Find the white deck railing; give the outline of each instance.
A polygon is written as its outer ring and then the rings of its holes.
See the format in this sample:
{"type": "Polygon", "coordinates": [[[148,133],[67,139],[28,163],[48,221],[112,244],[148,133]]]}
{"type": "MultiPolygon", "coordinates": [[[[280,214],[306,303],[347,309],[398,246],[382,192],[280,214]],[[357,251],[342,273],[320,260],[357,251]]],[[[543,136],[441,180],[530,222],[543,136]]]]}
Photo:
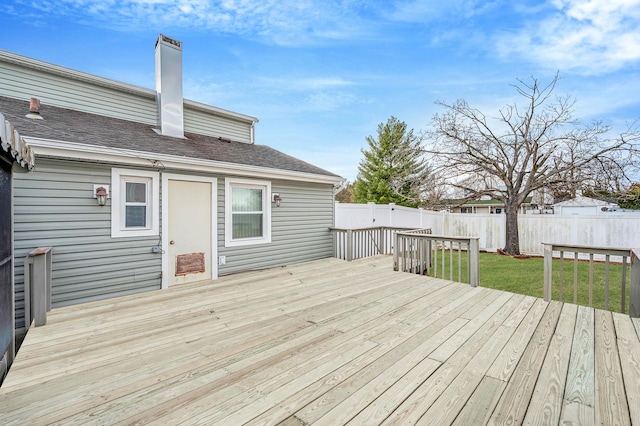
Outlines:
{"type": "MultiPolygon", "coordinates": [[[[334,257],[347,261],[384,254],[391,254],[393,251],[394,233],[401,231],[406,231],[412,228],[388,227],[371,227],[369,228],[350,229],[336,228],[330,228],[334,239],[334,257]]],[[[424,232],[431,232],[429,229],[424,232]]]]}
{"type": "Polygon", "coordinates": [[[457,270],[457,282],[466,282],[475,287],[479,285],[479,238],[473,237],[464,237],[442,236],[422,233],[422,229],[395,233],[394,269],[419,274],[424,274],[454,281],[454,270],[457,270]],[[463,269],[466,269],[466,273],[463,277],[463,269]]]}
{"type": "Polygon", "coordinates": [[[627,302],[627,269],[630,264],[630,286],[629,297],[630,315],[635,318],[640,317],[640,263],[637,259],[637,250],[625,248],[615,248],[593,247],[543,243],[544,249],[544,283],[543,296],[546,301],[551,301],[553,292],[553,268],[554,252],[558,253],[556,257],[558,261],[558,299],[564,301],[564,260],[573,261],[573,275],[572,279],[573,297],[573,303],[578,305],[579,282],[578,266],[580,261],[588,261],[588,305],[592,308],[594,297],[594,288],[601,288],[604,293],[604,309],[609,310],[610,293],[613,285],[610,281],[610,271],[612,266],[621,268],[621,280],[619,284],[620,292],[620,311],[625,314],[627,302]],[[604,261],[604,281],[602,287],[594,285],[594,260],[596,256],[604,261]]]}

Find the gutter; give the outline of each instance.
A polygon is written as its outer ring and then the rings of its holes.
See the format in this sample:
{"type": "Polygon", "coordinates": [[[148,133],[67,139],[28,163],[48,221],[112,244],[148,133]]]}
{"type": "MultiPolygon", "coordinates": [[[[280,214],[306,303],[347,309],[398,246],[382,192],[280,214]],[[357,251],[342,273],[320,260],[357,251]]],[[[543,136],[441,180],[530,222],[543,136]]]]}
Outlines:
{"type": "Polygon", "coordinates": [[[40,138],[24,138],[38,157],[79,160],[101,163],[112,163],[133,166],[154,168],[160,170],[178,170],[219,174],[227,174],[274,179],[278,179],[327,184],[335,184],[343,181],[343,177],[279,169],[187,157],[177,156],[140,151],[113,148],[40,138]]]}

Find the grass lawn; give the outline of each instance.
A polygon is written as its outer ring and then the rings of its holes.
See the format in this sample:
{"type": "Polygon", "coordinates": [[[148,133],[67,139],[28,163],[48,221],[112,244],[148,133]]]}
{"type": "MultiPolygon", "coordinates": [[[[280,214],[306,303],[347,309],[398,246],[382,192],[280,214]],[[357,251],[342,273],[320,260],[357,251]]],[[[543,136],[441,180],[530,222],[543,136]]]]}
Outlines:
{"type": "MultiPolygon", "coordinates": [[[[543,258],[516,259],[511,257],[490,253],[480,253],[480,286],[543,298],[544,271],[543,258]]],[[[609,310],[621,312],[621,286],[622,268],[621,264],[610,264],[609,289],[609,310]]],[[[604,310],[605,290],[605,263],[594,262],[593,283],[593,306],[604,310]]],[[[581,260],[578,264],[578,304],[589,306],[589,263],[581,260]]],[[[563,301],[573,303],[573,282],[574,264],[573,260],[564,259],[563,288],[563,301]]],[[[556,259],[553,264],[553,300],[560,300],[559,294],[560,282],[560,261],[556,259]]],[[[626,298],[629,299],[629,267],[627,264],[626,285],[626,298]]],[[[448,253],[445,257],[445,279],[449,279],[448,263],[449,259],[448,253]]],[[[457,255],[454,254],[454,280],[457,280],[458,269],[457,264],[457,255]]],[[[442,276],[440,252],[438,254],[438,277],[442,276]]],[[[466,255],[463,255],[463,270],[462,275],[466,278],[466,255]]],[[[624,312],[628,312],[629,307],[627,302],[624,312]]]]}

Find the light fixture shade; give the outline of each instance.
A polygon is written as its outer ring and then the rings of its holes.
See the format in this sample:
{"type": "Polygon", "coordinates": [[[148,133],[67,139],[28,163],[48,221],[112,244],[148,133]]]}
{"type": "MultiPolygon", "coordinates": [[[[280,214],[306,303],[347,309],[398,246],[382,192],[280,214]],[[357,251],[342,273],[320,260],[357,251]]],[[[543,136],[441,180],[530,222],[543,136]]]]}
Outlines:
{"type": "Polygon", "coordinates": [[[101,186],[97,188],[96,189],[95,195],[98,205],[101,206],[105,206],[108,194],[106,187],[101,186]]]}

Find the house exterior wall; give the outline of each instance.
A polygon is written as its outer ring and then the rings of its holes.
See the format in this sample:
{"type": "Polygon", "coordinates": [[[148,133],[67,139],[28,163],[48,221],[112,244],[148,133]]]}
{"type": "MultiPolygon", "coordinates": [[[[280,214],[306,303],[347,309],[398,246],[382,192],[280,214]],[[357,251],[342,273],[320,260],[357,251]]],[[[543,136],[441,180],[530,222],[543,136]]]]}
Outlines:
{"type": "MultiPolygon", "coordinates": [[[[505,208],[503,204],[481,205],[475,205],[471,204],[467,205],[457,206],[450,208],[450,213],[479,214],[505,214],[505,208]]],[[[526,205],[521,205],[519,209],[519,213],[525,214],[528,204],[526,205]]]]}
{"type": "Polygon", "coordinates": [[[276,180],[272,181],[272,192],[281,194],[282,199],[281,206],[277,207],[273,203],[271,211],[272,235],[271,243],[236,247],[225,247],[224,177],[220,177],[218,183],[218,256],[226,256],[226,264],[218,266],[220,275],[250,270],[266,268],[314,260],[333,256],[333,240],[329,228],[333,226],[333,189],[331,185],[327,185],[276,180]]]}
{"type": "Polygon", "coordinates": [[[251,126],[245,122],[238,121],[225,117],[213,115],[185,105],[184,108],[184,122],[185,132],[191,132],[216,137],[224,137],[239,142],[252,143],[251,136],[251,126]]]}
{"type": "Polygon", "coordinates": [[[597,206],[564,206],[562,207],[557,207],[554,211],[555,214],[564,215],[571,215],[575,214],[586,215],[596,215],[602,213],[601,208],[603,207],[597,206]]]}
{"type": "MultiPolygon", "coordinates": [[[[110,185],[112,168],[121,166],[73,161],[37,158],[34,172],[15,174],[15,269],[16,291],[16,326],[18,330],[24,328],[24,259],[29,252],[38,247],[53,247],[52,296],[53,308],[157,289],[162,285],[162,254],[152,253],[151,248],[159,244],[160,236],[111,238],[111,199],[105,207],[98,206],[93,196],[93,185],[110,185]]],[[[226,256],[226,264],[219,266],[218,273],[223,274],[279,266],[333,256],[332,238],[328,228],[333,226],[333,185],[272,180],[272,192],[280,193],[283,199],[280,207],[272,206],[272,243],[225,248],[225,175],[207,175],[217,178],[217,256],[226,256]]],[[[163,173],[176,173],[176,170],[163,170],[163,173]]],[[[158,198],[157,207],[159,212],[162,200],[158,198]]],[[[160,217],[160,229],[164,226],[160,217]]]]}
{"type": "Polygon", "coordinates": [[[505,209],[502,205],[493,206],[481,205],[466,205],[464,206],[458,206],[451,208],[451,213],[463,213],[486,214],[490,214],[492,208],[494,209],[498,208],[499,209],[505,209]]]}
{"type": "MultiPolygon", "coordinates": [[[[133,121],[156,125],[155,92],[148,90],[142,90],[134,91],[132,85],[130,91],[124,91],[124,85],[120,85],[120,89],[114,86],[109,87],[105,84],[97,84],[89,79],[80,80],[77,72],[65,74],[62,68],[56,67],[57,73],[42,69],[6,62],[0,55],[0,81],[4,81],[0,88],[0,94],[9,97],[26,100],[32,97],[38,97],[42,104],[61,107],[133,121]]],[[[45,108],[42,115],[46,114],[45,108]]]]}
{"type": "Polygon", "coordinates": [[[107,165],[44,159],[37,158],[35,172],[14,174],[15,235],[16,326],[17,330],[24,327],[24,258],[32,250],[38,247],[53,247],[52,296],[52,308],[160,288],[161,257],[152,253],[150,247],[158,243],[158,237],[144,237],[111,239],[110,206],[99,207],[92,195],[93,184],[109,184],[111,179],[111,167],[107,165]]]}
{"type": "MultiPolygon", "coordinates": [[[[0,95],[27,101],[32,97],[38,97],[44,106],[42,112],[46,117],[46,105],[50,105],[137,122],[144,123],[155,126],[157,122],[156,113],[156,100],[155,91],[106,79],[0,51],[0,95]]],[[[213,115],[209,110],[203,111],[206,106],[185,100],[184,111],[184,131],[218,137],[222,137],[241,142],[251,143],[252,123],[248,120],[222,114],[213,115]]]]}

